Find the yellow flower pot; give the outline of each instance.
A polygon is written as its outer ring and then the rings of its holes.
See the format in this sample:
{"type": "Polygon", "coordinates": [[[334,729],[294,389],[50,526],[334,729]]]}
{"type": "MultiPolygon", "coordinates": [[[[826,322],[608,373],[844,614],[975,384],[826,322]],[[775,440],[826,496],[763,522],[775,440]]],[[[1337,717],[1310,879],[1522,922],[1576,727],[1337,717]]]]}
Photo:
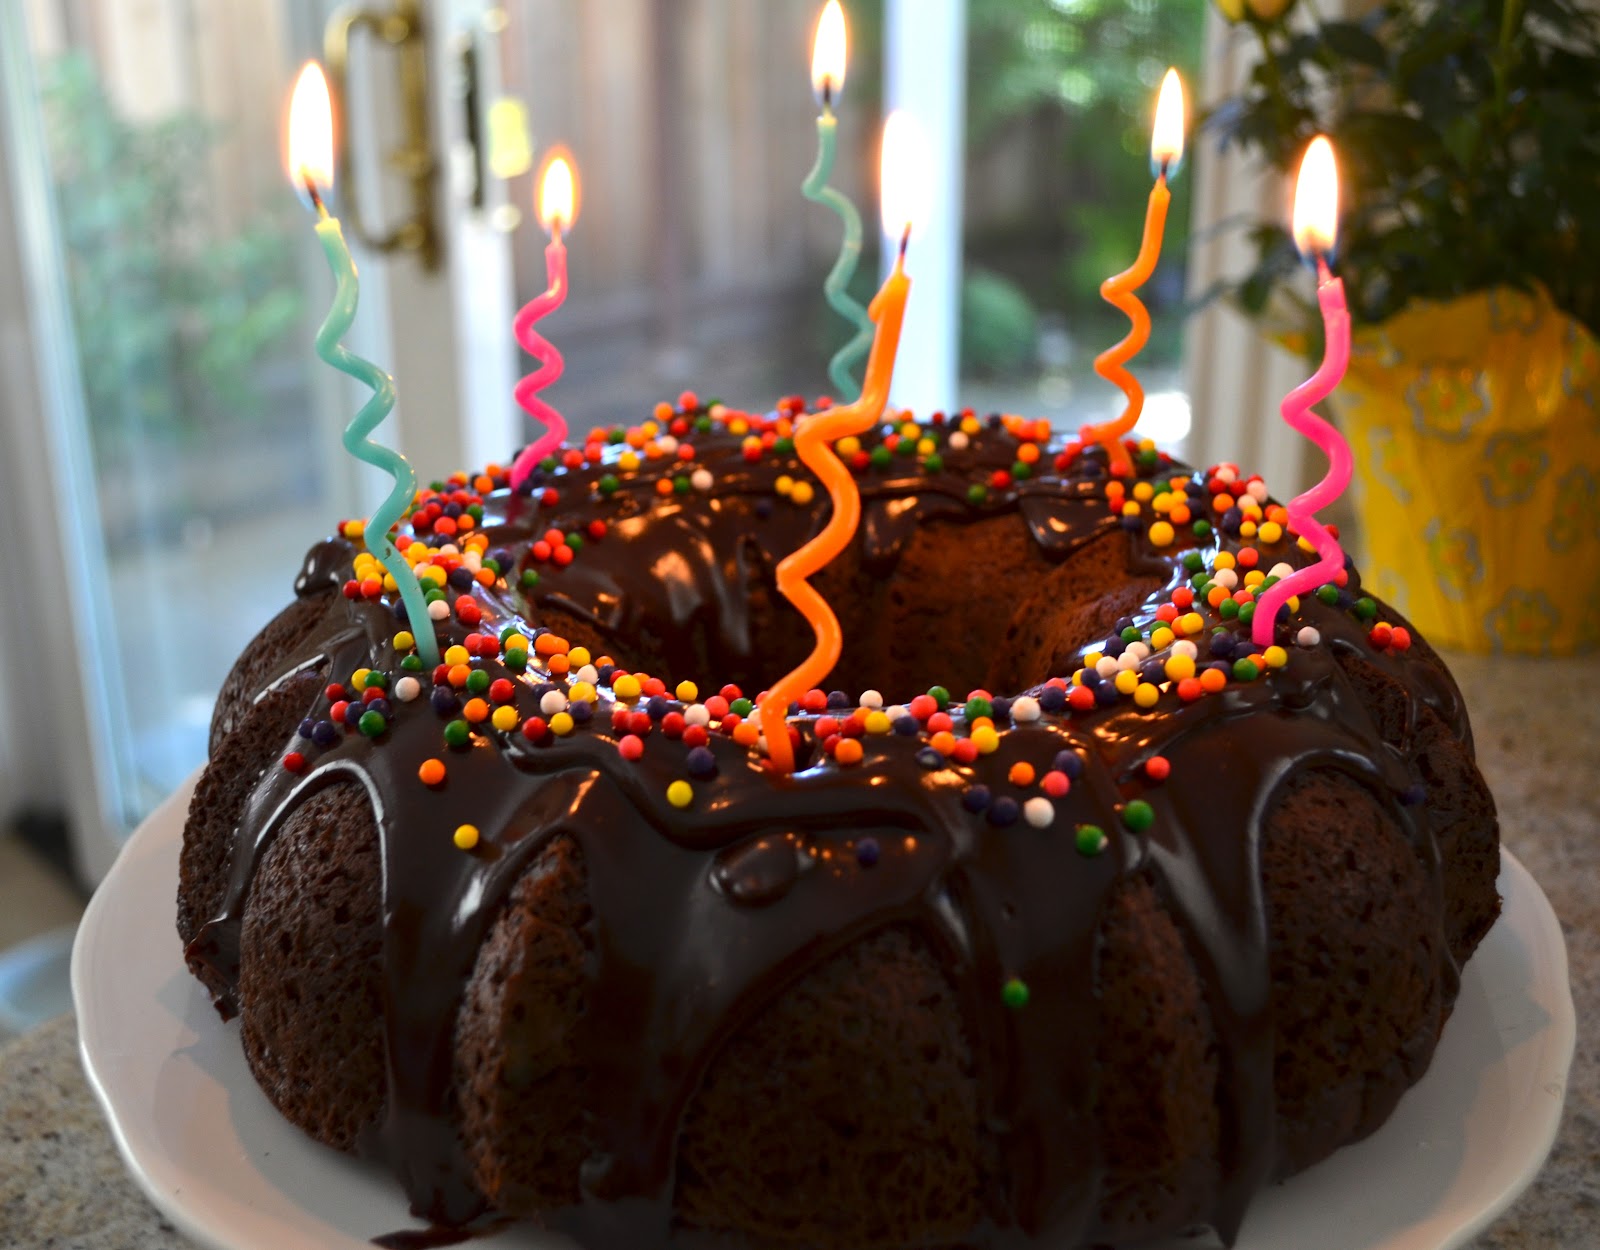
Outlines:
{"type": "Polygon", "coordinates": [[[1376,329],[1358,331],[1336,411],[1355,451],[1360,564],[1365,582],[1404,613],[1436,644],[1476,651],[1565,654],[1600,643],[1600,346],[1587,329],[1554,307],[1544,293],[1498,289],[1444,303],[1419,303],[1376,329]]]}

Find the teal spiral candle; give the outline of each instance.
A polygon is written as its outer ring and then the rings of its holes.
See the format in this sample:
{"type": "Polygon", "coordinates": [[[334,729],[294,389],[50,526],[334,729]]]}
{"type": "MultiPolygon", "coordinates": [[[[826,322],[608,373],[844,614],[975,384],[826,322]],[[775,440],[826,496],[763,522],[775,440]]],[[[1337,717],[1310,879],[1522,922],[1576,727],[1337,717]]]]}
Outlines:
{"type": "Polygon", "coordinates": [[[367,547],[393,577],[404,605],[419,655],[430,669],[441,662],[437,640],[421,585],[411,567],[390,538],[389,529],[402,518],[417,489],[416,473],[403,455],[372,440],[369,436],[388,415],[396,402],[393,377],[373,363],[349,350],[340,341],[352,325],[360,295],[356,269],[337,218],[329,216],[317,197],[318,220],[315,229],[337,283],[333,303],[315,338],[316,349],[322,360],[373,389],[372,397],[346,426],[341,440],[349,454],[386,472],[394,479],[394,488],[366,522],[364,534],[367,547]]]}
{"type": "Polygon", "coordinates": [[[863,360],[873,339],[874,327],[866,309],[848,294],[848,287],[858,263],[862,245],[862,221],[851,199],[829,184],[836,158],[837,138],[832,102],[844,79],[846,53],[844,18],[837,0],[829,0],[819,21],[813,50],[812,71],[813,86],[821,101],[822,111],[817,120],[818,146],[817,160],[801,188],[810,201],[828,205],[841,219],[844,229],[840,252],[825,281],[824,292],[829,305],[855,328],[853,336],[830,359],[829,376],[839,402],[853,402],[860,393],[852,371],[863,360]]]}

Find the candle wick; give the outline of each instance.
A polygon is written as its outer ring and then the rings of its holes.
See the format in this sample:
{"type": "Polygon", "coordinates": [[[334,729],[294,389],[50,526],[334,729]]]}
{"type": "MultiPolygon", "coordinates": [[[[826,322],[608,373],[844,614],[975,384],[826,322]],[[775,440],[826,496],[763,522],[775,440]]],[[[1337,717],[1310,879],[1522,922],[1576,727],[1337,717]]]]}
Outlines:
{"type": "Polygon", "coordinates": [[[1158,181],[1162,182],[1166,182],[1169,172],[1171,161],[1171,157],[1163,157],[1160,163],[1158,181]]]}
{"type": "Polygon", "coordinates": [[[822,84],[822,103],[825,114],[831,113],[833,98],[833,81],[831,75],[825,75],[822,84]]]}
{"type": "Polygon", "coordinates": [[[903,261],[905,257],[912,228],[911,222],[907,222],[902,232],[899,243],[899,258],[903,261]]]}
{"type": "Polygon", "coordinates": [[[1332,275],[1328,260],[1327,253],[1318,248],[1315,252],[1315,260],[1319,284],[1326,284],[1332,281],[1332,275]]]}
{"type": "Polygon", "coordinates": [[[325,205],[313,178],[309,170],[302,168],[301,175],[303,183],[313,206],[321,218],[325,219],[328,215],[325,205]]]}

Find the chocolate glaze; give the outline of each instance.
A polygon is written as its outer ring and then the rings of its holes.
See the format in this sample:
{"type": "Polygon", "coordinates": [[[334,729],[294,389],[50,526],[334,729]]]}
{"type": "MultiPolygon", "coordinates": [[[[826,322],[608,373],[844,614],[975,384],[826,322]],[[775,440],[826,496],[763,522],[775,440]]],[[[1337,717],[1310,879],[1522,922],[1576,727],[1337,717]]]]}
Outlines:
{"type": "MultiPolygon", "coordinates": [[[[1398,801],[1417,778],[1380,736],[1334,655],[1353,648],[1466,735],[1465,714],[1449,677],[1420,659],[1374,652],[1350,612],[1309,598],[1299,616],[1324,638],[1281,670],[1187,705],[1167,693],[1153,713],[1119,703],[1002,729],[1000,749],[969,767],[921,768],[915,757],[926,736],[867,736],[859,766],[818,765],[782,778],[724,734],[710,736],[718,770],[683,811],[665,801],[667,783],[685,775],[682,745],[651,734],[643,758],[628,763],[616,749],[606,688],[591,723],[544,745],[492,731],[448,755],[449,782],[433,791],[415,781],[420,760],[447,752],[427,698],[396,706],[390,731],[376,742],[352,733],[314,759],[307,775],[268,770],[238,827],[226,902],[188,951],[224,977],[223,1014],[236,1012],[240,923],[256,866],[286,814],[321,786],[354,779],[368,789],[382,840],[387,1112],[359,1146],[397,1171],[419,1215],[459,1225],[483,1211],[453,1125],[451,1049],[456,1012],[482,940],[517,877],[550,839],[567,834],[583,849],[595,938],[579,1050],[589,1058],[591,1152],[581,1171],[581,1203],[548,1218],[593,1250],[640,1250],[697,1244],[672,1218],[675,1143],[683,1110],[720,1046],[787,985],[867,932],[908,922],[927,935],[957,990],[978,1063],[985,1126],[998,1142],[1003,1176],[969,1242],[986,1247],[1074,1246],[1107,1239],[1099,1218],[1103,1166],[1094,1120],[1096,933],[1109,890],[1127,873],[1146,874],[1167,904],[1194,958],[1222,1047],[1223,1180],[1205,1220],[1227,1240],[1275,1164],[1267,932],[1257,852],[1274,793],[1292,772],[1319,765],[1347,771],[1376,795],[1440,881],[1427,807],[1398,801]],[[1068,746],[1086,763],[1048,829],[995,827],[960,801],[978,780],[1003,793],[1010,764],[1027,759],[1041,772],[1068,746]],[[1116,813],[1135,796],[1151,802],[1157,818],[1147,834],[1128,833],[1116,813]],[[1072,832],[1080,822],[1102,825],[1110,841],[1098,858],[1080,856],[1072,832]],[[1031,988],[1027,1010],[1005,1008],[998,987],[1017,976],[1031,988]],[[1146,785],[1140,766],[1154,753],[1171,761],[1172,783],[1146,785]],[[448,832],[464,821],[484,831],[475,853],[457,851],[448,832]],[[858,865],[853,848],[868,835],[882,848],[875,867],[858,865]]],[[[775,477],[797,467],[773,456],[747,465],[730,434],[697,435],[695,462],[716,474],[709,494],[658,497],[651,464],[606,500],[594,488],[609,463],[551,475],[562,501],[552,510],[500,490],[484,501],[490,546],[521,554],[552,523],[567,530],[600,515],[611,531],[569,567],[545,575],[532,605],[504,585],[476,591],[489,629],[557,607],[624,639],[644,631],[664,644],[672,676],[710,680],[755,660],[761,648],[747,609],[752,587],[824,522],[828,503],[771,505],[775,477]]],[[[862,557],[869,568],[890,573],[908,538],[927,521],[1014,514],[1052,560],[1114,529],[1095,452],[969,504],[966,487],[1013,459],[1015,441],[993,429],[931,476],[898,457],[887,472],[863,475],[862,557]]],[[[362,666],[395,671],[392,608],[336,597],[316,647],[337,680],[362,666]]],[[[1158,574],[1169,590],[1186,580],[1179,556],[1238,544],[1185,531],[1165,552],[1128,533],[1129,571],[1158,574]]],[[[352,544],[333,539],[312,549],[295,589],[322,595],[349,575],[352,544]]],[[[1456,994],[1440,904],[1444,1005],[1456,994]]],[[[443,647],[469,632],[452,619],[439,624],[443,647]]],[[[532,712],[532,669],[518,702],[532,712]]]]}

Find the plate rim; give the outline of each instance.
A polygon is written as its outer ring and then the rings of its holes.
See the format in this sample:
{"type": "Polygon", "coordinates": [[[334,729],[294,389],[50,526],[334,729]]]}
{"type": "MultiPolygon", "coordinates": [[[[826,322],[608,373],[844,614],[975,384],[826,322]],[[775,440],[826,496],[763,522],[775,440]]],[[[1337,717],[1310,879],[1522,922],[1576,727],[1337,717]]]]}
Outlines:
{"type": "MultiPolygon", "coordinates": [[[[91,983],[109,923],[123,894],[131,888],[135,862],[175,850],[181,842],[184,815],[204,767],[192,774],[149,815],[131,835],[85,910],[72,949],[71,980],[81,1065],[128,1172],[151,1203],[187,1237],[214,1250],[240,1250],[242,1243],[230,1237],[214,1216],[208,1219],[165,1185],[133,1138],[95,1049],[104,1026],[97,1018],[91,983]]],[[[1576,1025],[1564,931],[1545,893],[1514,853],[1501,842],[1502,896],[1516,898],[1529,914],[1519,915],[1517,928],[1535,935],[1553,984],[1561,987],[1540,1033],[1542,1040],[1537,1061],[1546,1090],[1552,1082],[1561,1085],[1554,1107],[1538,1124],[1538,1149],[1526,1153],[1524,1165],[1502,1178],[1492,1195],[1483,1199],[1472,1215],[1447,1232],[1435,1250],[1458,1250],[1500,1216],[1533,1182],[1545,1164],[1559,1134],[1576,1040],[1576,1025]]],[[[1505,924],[1509,908],[1504,908],[1491,930],[1505,924]]]]}

